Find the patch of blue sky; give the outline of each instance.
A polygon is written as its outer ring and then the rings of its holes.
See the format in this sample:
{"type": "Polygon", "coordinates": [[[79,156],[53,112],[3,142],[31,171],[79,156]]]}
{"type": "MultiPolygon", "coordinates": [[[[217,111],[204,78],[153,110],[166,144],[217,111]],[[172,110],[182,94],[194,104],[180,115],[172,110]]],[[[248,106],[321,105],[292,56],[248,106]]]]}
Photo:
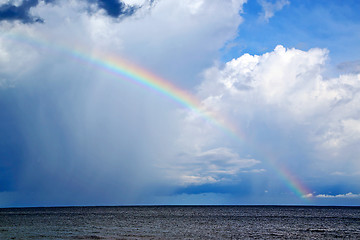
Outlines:
{"type": "Polygon", "coordinates": [[[222,61],[226,62],[243,54],[246,53],[259,55],[273,50],[275,46],[280,44],[288,48],[295,48],[303,50],[307,50],[311,48],[327,48],[330,52],[330,60],[332,64],[336,65],[342,62],[359,60],[360,56],[360,1],[354,0],[345,1],[339,0],[321,0],[317,1],[305,0],[289,0],[290,4],[286,5],[280,10],[275,12],[273,17],[266,21],[263,17],[263,9],[259,0],[250,0],[244,6],[242,15],[244,19],[243,23],[239,25],[237,37],[222,49],[222,61]]]}

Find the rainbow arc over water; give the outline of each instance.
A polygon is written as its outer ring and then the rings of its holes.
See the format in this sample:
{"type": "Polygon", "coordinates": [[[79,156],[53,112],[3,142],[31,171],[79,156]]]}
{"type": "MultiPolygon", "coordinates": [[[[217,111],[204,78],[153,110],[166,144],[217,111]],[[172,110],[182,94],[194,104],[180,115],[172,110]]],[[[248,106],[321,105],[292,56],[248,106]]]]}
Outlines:
{"type": "MultiPolygon", "coordinates": [[[[5,34],[5,36],[18,41],[25,42],[33,46],[38,47],[46,48],[64,53],[75,59],[92,65],[102,70],[113,74],[122,80],[126,80],[162,94],[164,96],[171,99],[184,107],[197,113],[207,121],[220,129],[225,133],[238,141],[242,142],[246,142],[246,137],[240,129],[219,114],[207,109],[204,105],[198,98],[186,91],[178,87],[174,84],[149,71],[144,68],[129,62],[121,58],[108,55],[94,54],[90,54],[80,50],[58,44],[51,43],[47,41],[31,38],[30,37],[16,34],[5,34]]],[[[292,173],[284,166],[277,163],[271,153],[263,153],[264,159],[272,168],[293,193],[302,198],[307,199],[311,196],[311,191],[292,173]]]]}

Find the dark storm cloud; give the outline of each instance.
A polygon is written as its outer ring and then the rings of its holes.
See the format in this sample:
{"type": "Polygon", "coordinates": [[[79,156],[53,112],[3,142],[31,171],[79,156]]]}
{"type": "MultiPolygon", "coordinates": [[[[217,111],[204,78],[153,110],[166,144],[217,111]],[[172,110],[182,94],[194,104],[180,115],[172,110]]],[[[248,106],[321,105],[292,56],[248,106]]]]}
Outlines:
{"type": "MultiPolygon", "coordinates": [[[[10,3],[7,3],[0,6],[0,21],[6,20],[11,21],[19,20],[20,21],[24,23],[44,22],[43,21],[40,17],[32,16],[29,11],[33,7],[37,5],[38,5],[39,1],[37,0],[25,0],[18,6],[16,6],[10,3]]],[[[45,1],[48,2],[50,1],[45,1]]]]}
{"type": "Polygon", "coordinates": [[[91,0],[87,0],[90,2],[96,2],[98,7],[105,10],[106,13],[111,17],[116,18],[130,16],[134,14],[139,9],[145,5],[152,6],[154,5],[156,1],[155,0],[151,0],[145,1],[146,2],[142,5],[131,5],[131,6],[126,4],[120,0],[96,0],[98,1],[91,0]]]}
{"type": "MultiPolygon", "coordinates": [[[[2,4],[0,7],[0,21],[14,21],[18,20],[24,23],[42,23],[45,21],[40,17],[31,15],[30,9],[38,5],[40,1],[38,0],[24,0],[21,4],[17,6],[11,3],[2,4]]],[[[100,9],[104,9],[107,15],[113,18],[117,18],[123,16],[130,16],[134,14],[138,9],[142,7],[137,5],[130,6],[118,0],[96,0],[98,1],[90,0],[85,0],[91,3],[95,2],[100,9]]],[[[45,0],[45,3],[54,2],[54,0],[45,0]]],[[[150,7],[154,2],[154,0],[149,0],[150,7]]]]}
{"type": "Polygon", "coordinates": [[[120,1],[116,0],[100,0],[96,2],[100,8],[104,9],[109,16],[116,18],[122,15],[127,16],[129,16],[135,13],[138,8],[137,6],[128,6],[124,3],[120,1]]]}

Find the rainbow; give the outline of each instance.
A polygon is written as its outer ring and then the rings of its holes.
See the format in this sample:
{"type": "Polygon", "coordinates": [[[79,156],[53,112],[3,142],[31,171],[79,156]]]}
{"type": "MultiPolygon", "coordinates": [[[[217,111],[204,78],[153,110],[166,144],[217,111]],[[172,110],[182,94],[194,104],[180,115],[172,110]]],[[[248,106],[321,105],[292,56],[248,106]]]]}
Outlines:
{"type": "Polygon", "coordinates": [[[184,107],[192,110],[214,125],[221,129],[230,136],[234,138],[239,138],[239,136],[243,136],[243,134],[236,130],[235,126],[224,118],[217,115],[212,111],[205,108],[199,99],[168,81],[138,66],[118,57],[106,56],[100,57],[100,54],[92,55],[91,56],[79,51],[68,51],[72,56],[85,62],[89,63],[118,77],[120,77],[124,80],[128,80],[133,83],[136,83],[151,90],[155,91],[171,99],[184,107]]]}
{"type": "MultiPolygon", "coordinates": [[[[141,67],[118,57],[106,56],[99,54],[88,54],[84,51],[82,51],[68,47],[28,37],[18,34],[11,34],[7,33],[2,35],[17,41],[25,42],[31,45],[44,48],[44,47],[64,53],[82,62],[88,63],[100,69],[115,75],[120,78],[147,88],[171,99],[182,106],[195,112],[207,121],[221,130],[229,136],[240,142],[245,142],[245,135],[233,124],[214,112],[206,109],[200,100],[193,95],[168,81],[141,67]]],[[[279,164],[275,161],[275,157],[264,158],[277,174],[292,192],[301,198],[308,199],[312,192],[302,183],[284,166],[279,164]]],[[[267,156],[271,156],[271,153],[266,153],[267,156]]]]}

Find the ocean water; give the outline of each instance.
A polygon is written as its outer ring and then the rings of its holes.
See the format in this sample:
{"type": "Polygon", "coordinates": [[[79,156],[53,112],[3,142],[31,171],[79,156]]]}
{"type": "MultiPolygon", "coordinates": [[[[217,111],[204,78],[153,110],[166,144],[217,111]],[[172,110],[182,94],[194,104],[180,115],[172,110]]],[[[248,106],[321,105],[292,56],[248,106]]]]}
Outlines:
{"type": "Polygon", "coordinates": [[[307,207],[275,206],[148,206],[141,207],[74,207],[52,208],[34,208],[0,209],[0,239],[335,239],[360,239],[360,207],[307,207]]]}

